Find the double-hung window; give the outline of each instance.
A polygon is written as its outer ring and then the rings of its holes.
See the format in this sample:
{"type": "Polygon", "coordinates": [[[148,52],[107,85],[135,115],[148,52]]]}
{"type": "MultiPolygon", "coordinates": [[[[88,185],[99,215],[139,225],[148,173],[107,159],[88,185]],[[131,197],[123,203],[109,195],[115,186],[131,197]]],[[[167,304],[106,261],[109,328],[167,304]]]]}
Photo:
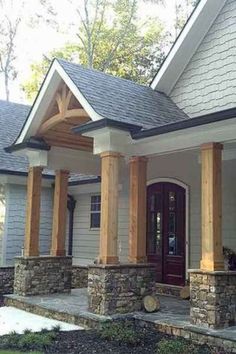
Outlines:
{"type": "Polygon", "coordinates": [[[95,196],[91,196],[91,200],[90,215],[90,228],[100,228],[100,221],[101,203],[101,196],[99,195],[93,195],[95,196]]]}

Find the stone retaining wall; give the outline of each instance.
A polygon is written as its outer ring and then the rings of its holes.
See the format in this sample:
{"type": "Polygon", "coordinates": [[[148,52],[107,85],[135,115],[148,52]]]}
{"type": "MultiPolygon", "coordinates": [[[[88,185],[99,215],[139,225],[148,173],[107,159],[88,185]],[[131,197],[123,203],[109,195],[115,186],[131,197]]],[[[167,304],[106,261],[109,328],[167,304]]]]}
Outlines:
{"type": "Polygon", "coordinates": [[[0,267],[0,295],[9,294],[13,293],[14,275],[14,267],[0,267]]]}
{"type": "Polygon", "coordinates": [[[71,286],[72,262],[72,257],[58,257],[43,256],[39,257],[17,257],[15,263],[14,293],[25,296],[28,295],[40,295],[59,292],[60,293],[70,292],[71,286]]]}
{"type": "Polygon", "coordinates": [[[193,324],[215,329],[233,326],[236,324],[236,272],[225,271],[205,272],[197,270],[198,271],[190,271],[190,283],[191,313],[190,311],[191,319],[191,323],[193,324]]]}
{"type": "Polygon", "coordinates": [[[154,293],[155,291],[155,269],[152,265],[138,264],[129,264],[127,265],[99,265],[89,266],[88,283],[89,309],[94,313],[102,315],[109,315],[117,313],[127,313],[141,310],[143,296],[154,293]]]}
{"type": "Polygon", "coordinates": [[[88,284],[88,267],[86,266],[73,266],[72,269],[72,289],[77,288],[87,288],[88,284]]]}

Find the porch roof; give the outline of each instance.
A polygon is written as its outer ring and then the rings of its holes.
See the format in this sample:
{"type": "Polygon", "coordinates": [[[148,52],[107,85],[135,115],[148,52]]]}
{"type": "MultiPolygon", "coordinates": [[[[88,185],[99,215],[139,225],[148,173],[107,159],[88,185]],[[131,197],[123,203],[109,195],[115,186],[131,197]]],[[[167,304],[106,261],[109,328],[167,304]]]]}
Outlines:
{"type": "MultiPolygon", "coordinates": [[[[0,134],[0,174],[26,176],[28,172],[28,162],[27,158],[22,155],[9,154],[5,149],[7,145],[8,146],[17,147],[17,145],[11,145],[17,137],[23,125],[27,118],[28,114],[30,110],[30,106],[6,101],[0,99],[0,127],[1,125],[0,134]]],[[[95,176],[89,176],[81,174],[72,174],[70,177],[70,181],[71,185],[87,183],[99,182],[99,177],[95,176]]],[[[44,178],[50,178],[54,179],[54,173],[48,170],[44,170],[44,178]]],[[[22,144],[37,144],[31,147],[39,146],[39,143],[32,141],[27,141],[22,144]]]]}
{"type": "Polygon", "coordinates": [[[163,125],[185,120],[189,118],[168,96],[161,92],[155,91],[150,87],[138,84],[132,81],[113,76],[93,69],[89,69],[77,64],[72,63],[60,59],[56,59],[73,82],[101,119],[106,118],[122,123],[126,123],[140,126],[144,129],[148,129],[163,125]]]}

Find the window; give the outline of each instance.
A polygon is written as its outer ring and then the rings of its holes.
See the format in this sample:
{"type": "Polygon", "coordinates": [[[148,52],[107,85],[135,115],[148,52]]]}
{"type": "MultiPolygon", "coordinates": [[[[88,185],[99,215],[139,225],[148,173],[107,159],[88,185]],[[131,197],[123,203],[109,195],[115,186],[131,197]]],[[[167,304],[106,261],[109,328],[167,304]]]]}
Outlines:
{"type": "Polygon", "coordinates": [[[90,217],[90,228],[100,228],[100,219],[101,201],[101,196],[99,195],[95,195],[97,196],[91,196],[91,207],[90,212],[91,210],[90,217]]]}

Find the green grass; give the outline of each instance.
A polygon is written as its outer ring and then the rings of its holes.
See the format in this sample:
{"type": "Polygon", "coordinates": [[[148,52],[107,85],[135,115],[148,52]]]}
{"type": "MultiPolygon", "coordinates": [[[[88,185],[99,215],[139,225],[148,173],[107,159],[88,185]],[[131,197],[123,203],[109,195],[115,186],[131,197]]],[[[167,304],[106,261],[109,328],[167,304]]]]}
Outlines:
{"type": "MultiPolygon", "coordinates": [[[[0,349],[0,354],[23,354],[23,352],[15,351],[1,350],[0,349]]],[[[36,351],[28,353],[29,354],[43,354],[40,352],[34,352],[36,351]]],[[[24,354],[27,354],[25,351],[24,354]]]]}

